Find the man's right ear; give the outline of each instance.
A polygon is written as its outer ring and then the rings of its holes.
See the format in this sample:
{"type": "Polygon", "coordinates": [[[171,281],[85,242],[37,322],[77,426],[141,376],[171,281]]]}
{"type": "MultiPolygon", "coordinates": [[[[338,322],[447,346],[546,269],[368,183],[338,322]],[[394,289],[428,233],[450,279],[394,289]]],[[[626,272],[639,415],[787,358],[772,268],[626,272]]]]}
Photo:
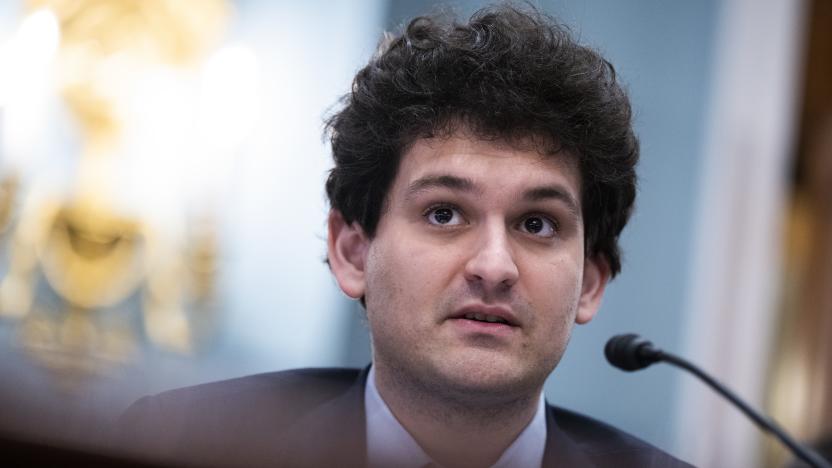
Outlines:
{"type": "Polygon", "coordinates": [[[364,296],[365,290],[365,264],[369,243],[369,239],[357,222],[347,224],[339,211],[332,209],[329,214],[328,223],[328,259],[330,267],[342,291],[348,296],[354,299],[358,299],[364,296]]]}

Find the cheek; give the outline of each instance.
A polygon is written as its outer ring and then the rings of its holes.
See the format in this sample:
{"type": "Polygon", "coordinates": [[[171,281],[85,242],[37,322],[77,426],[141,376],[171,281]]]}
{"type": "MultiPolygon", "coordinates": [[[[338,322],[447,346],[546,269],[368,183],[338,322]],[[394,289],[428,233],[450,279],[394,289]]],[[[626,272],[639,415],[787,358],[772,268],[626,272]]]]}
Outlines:
{"type": "Polygon", "coordinates": [[[580,281],[576,281],[576,276],[574,270],[566,267],[570,262],[558,263],[558,268],[537,272],[538,275],[530,286],[535,292],[530,298],[536,319],[533,338],[529,339],[527,352],[536,357],[529,361],[537,360],[539,366],[548,375],[559,363],[567,347],[575,321],[580,295],[580,281]]]}
{"type": "Polygon", "coordinates": [[[366,267],[368,294],[383,295],[388,297],[388,302],[394,299],[398,302],[411,305],[416,304],[429,304],[440,294],[443,287],[449,284],[454,274],[452,251],[433,244],[420,243],[418,239],[409,238],[405,235],[399,235],[393,240],[371,244],[366,267]]]}
{"type": "Polygon", "coordinates": [[[543,326],[549,333],[560,334],[567,333],[575,319],[580,298],[581,284],[580,265],[570,258],[560,258],[541,264],[546,267],[529,272],[528,291],[530,302],[541,318],[546,318],[543,326]]]}
{"type": "Polygon", "coordinates": [[[415,304],[424,304],[428,294],[425,290],[425,266],[413,255],[400,249],[401,243],[392,242],[388,244],[377,242],[372,244],[368,254],[366,266],[366,295],[368,319],[374,335],[392,333],[400,334],[407,333],[408,327],[412,326],[417,311],[412,309],[415,304]]]}

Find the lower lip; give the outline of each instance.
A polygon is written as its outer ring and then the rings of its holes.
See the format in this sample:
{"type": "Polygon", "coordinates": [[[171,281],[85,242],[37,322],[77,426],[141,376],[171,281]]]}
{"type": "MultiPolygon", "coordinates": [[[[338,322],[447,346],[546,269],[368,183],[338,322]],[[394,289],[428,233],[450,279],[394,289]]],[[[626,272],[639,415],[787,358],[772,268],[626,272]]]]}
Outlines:
{"type": "Polygon", "coordinates": [[[464,332],[484,335],[503,336],[510,334],[517,328],[503,323],[477,321],[468,319],[458,318],[449,320],[454,324],[454,326],[464,332]]]}

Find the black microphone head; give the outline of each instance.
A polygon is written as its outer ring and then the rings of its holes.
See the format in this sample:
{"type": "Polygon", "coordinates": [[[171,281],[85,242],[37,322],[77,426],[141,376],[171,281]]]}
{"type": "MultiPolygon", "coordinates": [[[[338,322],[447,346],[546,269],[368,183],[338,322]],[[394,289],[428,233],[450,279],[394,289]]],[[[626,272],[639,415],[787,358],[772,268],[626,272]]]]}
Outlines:
{"type": "Polygon", "coordinates": [[[605,347],[605,355],[609,363],[622,370],[629,371],[639,370],[645,368],[659,360],[656,355],[656,351],[651,342],[646,340],[635,334],[624,334],[617,335],[609,339],[605,347]]]}

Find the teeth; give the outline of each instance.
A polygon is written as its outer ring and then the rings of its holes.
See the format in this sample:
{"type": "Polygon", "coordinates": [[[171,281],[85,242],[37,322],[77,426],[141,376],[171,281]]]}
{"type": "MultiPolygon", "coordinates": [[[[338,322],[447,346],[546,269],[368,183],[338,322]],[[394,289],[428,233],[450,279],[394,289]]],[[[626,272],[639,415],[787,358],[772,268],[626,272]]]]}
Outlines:
{"type": "Polygon", "coordinates": [[[507,321],[500,317],[496,316],[477,313],[467,313],[463,318],[471,320],[483,321],[491,323],[507,323],[507,321]]]}

